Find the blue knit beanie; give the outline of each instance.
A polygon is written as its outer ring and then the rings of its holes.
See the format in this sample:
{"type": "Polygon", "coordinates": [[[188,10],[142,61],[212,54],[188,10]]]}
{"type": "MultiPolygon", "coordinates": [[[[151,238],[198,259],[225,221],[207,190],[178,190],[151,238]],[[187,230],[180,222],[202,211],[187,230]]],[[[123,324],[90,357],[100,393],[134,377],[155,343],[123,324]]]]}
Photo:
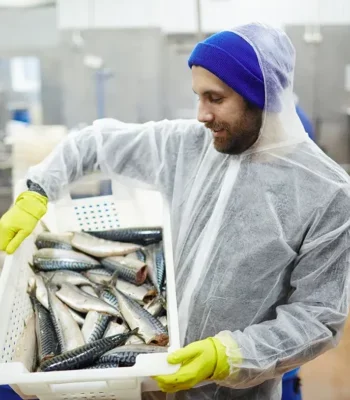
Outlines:
{"type": "Polygon", "coordinates": [[[247,41],[237,34],[231,31],[222,31],[211,36],[205,40],[197,44],[189,58],[188,64],[191,69],[193,65],[203,67],[215,75],[244,98],[261,109],[264,109],[265,101],[265,96],[264,79],[255,50],[247,41]]]}

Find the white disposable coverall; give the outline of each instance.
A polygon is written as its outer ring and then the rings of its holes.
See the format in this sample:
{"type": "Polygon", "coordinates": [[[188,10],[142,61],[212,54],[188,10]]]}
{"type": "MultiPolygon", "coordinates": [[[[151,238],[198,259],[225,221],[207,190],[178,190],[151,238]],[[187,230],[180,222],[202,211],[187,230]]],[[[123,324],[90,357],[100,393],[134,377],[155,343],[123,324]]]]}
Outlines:
{"type": "Polygon", "coordinates": [[[182,338],[184,344],[215,335],[226,345],[229,357],[231,338],[237,343],[244,360],[238,366],[229,358],[232,374],[226,380],[176,394],[176,399],[211,399],[280,400],[282,374],[310,360],[336,344],[348,312],[350,197],[348,175],[312,142],[304,131],[295,110],[293,94],[294,50],[289,40],[283,32],[265,26],[249,25],[233,30],[254,46],[264,76],[266,97],[263,126],[258,141],[245,153],[235,156],[218,153],[212,146],[212,133],[199,122],[184,120],[152,122],[144,124],[126,124],[113,120],[100,120],[78,133],[70,136],[43,162],[30,170],[27,178],[40,185],[52,201],[58,199],[68,184],[97,167],[112,177],[125,176],[151,185],[163,193],[170,205],[176,274],[177,292],[182,338]]]}

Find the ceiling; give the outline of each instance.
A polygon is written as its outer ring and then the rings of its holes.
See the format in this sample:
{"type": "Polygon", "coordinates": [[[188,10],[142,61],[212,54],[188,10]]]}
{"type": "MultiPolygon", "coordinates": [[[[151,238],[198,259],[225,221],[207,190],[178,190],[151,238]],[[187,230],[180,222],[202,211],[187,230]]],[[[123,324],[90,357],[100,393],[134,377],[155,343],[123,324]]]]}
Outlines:
{"type": "Polygon", "coordinates": [[[0,8],[7,7],[5,8],[10,8],[31,7],[36,7],[41,6],[52,5],[56,3],[56,1],[54,0],[0,0],[0,8]]]}

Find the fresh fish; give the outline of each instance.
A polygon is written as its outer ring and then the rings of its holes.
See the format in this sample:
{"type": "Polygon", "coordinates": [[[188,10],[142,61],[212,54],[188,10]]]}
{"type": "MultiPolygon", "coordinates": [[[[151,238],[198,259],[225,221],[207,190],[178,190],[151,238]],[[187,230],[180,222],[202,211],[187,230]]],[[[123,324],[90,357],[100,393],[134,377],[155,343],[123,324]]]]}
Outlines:
{"type": "Polygon", "coordinates": [[[144,283],[147,277],[147,268],[146,264],[138,260],[124,257],[115,256],[101,259],[101,264],[107,269],[113,273],[117,272],[119,277],[133,284],[140,285],[144,283]]]}
{"type": "Polygon", "coordinates": [[[34,254],[33,259],[34,264],[39,270],[46,271],[65,270],[80,271],[100,267],[100,263],[96,260],[84,254],[74,251],[69,250],[53,249],[40,249],[34,254]]]}
{"type": "Polygon", "coordinates": [[[85,321],[85,316],[83,316],[83,315],[68,307],[68,309],[70,313],[75,321],[79,326],[83,326],[83,325],[85,321]]]}
{"type": "Polygon", "coordinates": [[[66,352],[81,346],[84,344],[84,339],[81,332],[77,322],[74,319],[69,310],[67,306],[60,301],[56,296],[53,288],[49,286],[48,290],[49,302],[49,306],[50,312],[53,322],[58,339],[59,344],[61,352],[66,352]]]}
{"type": "Polygon", "coordinates": [[[90,311],[96,311],[114,316],[116,317],[119,316],[119,312],[113,307],[98,298],[93,297],[83,292],[77,287],[67,283],[62,285],[59,291],[56,292],[56,296],[66,304],[73,309],[79,312],[86,313],[90,311]]]}
{"type": "Polygon", "coordinates": [[[36,368],[37,362],[37,348],[35,326],[35,317],[34,313],[25,321],[23,321],[24,325],[23,328],[22,333],[17,342],[14,355],[12,361],[15,362],[21,362],[29,372],[34,372],[36,368]]]}
{"type": "Polygon", "coordinates": [[[56,286],[60,286],[64,283],[68,283],[79,286],[80,285],[91,285],[89,279],[85,277],[81,274],[77,272],[73,271],[65,270],[61,270],[63,271],[43,272],[42,274],[51,284],[56,286]]]}
{"type": "Polygon", "coordinates": [[[41,304],[47,309],[49,309],[48,298],[47,288],[46,287],[42,277],[38,274],[34,274],[36,275],[32,277],[28,280],[28,293],[32,293],[41,304]]]}
{"type": "Polygon", "coordinates": [[[59,354],[60,350],[58,341],[53,322],[50,313],[36,298],[33,293],[30,296],[33,306],[35,314],[36,324],[36,333],[38,349],[38,359],[39,365],[43,362],[59,354]]]}
{"type": "Polygon", "coordinates": [[[130,337],[125,344],[128,345],[136,345],[145,344],[145,342],[138,336],[134,335],[130,337]]]}
{"type": "Polygon", "coordinates": [[[97,268],[99,269],[90,270],[85,272],[84,274],[89,280],[91,282],[98,285],[105,285],[109,283],[111,281],[112,273],[102,268],[97,268]]]}
{"type": "Polygon", "coordinates": [[[128,325],[132,329],[139,328],[139,333],[146,344],[158,344],[156,345],[164,346],[168,344],[169,338],[166,330],[160,322],[143,308],[136,302],[119,291],[114,289],[112,293],[116,295],[123,316],[128,325]]]}
{"type": "Polygon", "coordinates": [[[110,319],[109,315],[104,314],[94,311],[88,311],[84,324],[82,328],[82,332],[85,342],[86,343],[90,343],[100,339],[103,337],[110,319]]]}
{"type": "Polygon", "coordinates": [[[122,256],[140,249],[140,246],[132,243],[127,243],[115,242],[102,239],[93,236],[89,234],[80,232],[76,232],[73,237],[72,242],[73,247],[89,255],[101,258],[106,257],[113,256],[117,255],[122,256]]]}
{"type": "Polygon", "coordinates": [[[169,350],[165,347],[151,345],[141,344],[135,344],[133,345],[126,345],[113,349],[101,356],[98,360],[96,365],[107,364],[117,365],[121,367],[129,367],[134,365],[136,361],[137,356],[140,354],[163,353],[169,350]]]}
{"type": "Polygon", "coordinates": [[[129,331],[129,328],[125,325],[127,324],[121,323],[121,324],[115,321],[111,321],[108,325],[103,337],[107,337],[114,336],[114,335],[124,333],[129,331]]]}
{"type": "Polygon", "coordinates": [[[107,289],[103,289],[100,293],[99,297],[102,300],[106,303],[113,307],[117,310],[119,315],[116,317],[116,321],[120,324],[124,323],[124,319],[121,313],[119,305],[116,297],[107,289]]]}
{"type": "Polygon", "coordinates": [[[137,330],[125,333],[106,338],[103,338],[95,342],[89,343],[58,356],[46,362],[41,365],[41,371],[45,372],[73,370],[85,368],[91,366],[102,355],[113,348],[124,345],[127,339],[133,334],[137,332],[137,330]]]}
{"type": "Polygon", "coordinates": [[[100,299],[120,311],[120,310],[117,298],[107,289],[104,289],[100,294],[100,299]]]}
{"type": "Polygon", "coordinates": [[[38,249],[46,248],[50,248],[68,250],[72,250],[71,240],[74,234],[70,232],[62,234],[57,234],[49,232],[42,232],[37,236],[35,244],[38,249]]]}
{"type": "Polygon", "coordinates": [[[98,231],[89,231],[89,234],[102,239],[120,242],[126,242],[135,243],[143,246],[158,242],[162,240],[162,227],[136,227],[134,228],[122,228],[110,230],[98,231]]]}
{"type": "Polygon", "coordinates": [[[165,276],[165,262],[163,249],[160,243],[156,245],[153,245],[148,247],[145,251],[147,256],[146,261],[148,268],[148,275],[151,281],[156,288],[159,294],[162,288],[165,276]]]}
{"type": "Polygon", "coordinates": [[[88,369],[105,369],[118,368],[118,364],[115,364],[111,363],[109,364],[96,364],[92,366],[85,368],[88,369]]]}
{"type": "Polygon", "coordinates": [[[158,319],[162,324],[163,326],[167,328],[168,327],[167,318],[166,316],[161,316],[163,317],[159,317],[158,319]]]}
{"type": "Polygon", "coordinates": [[[164,308],[163,307],[164,302],[163,301],[160,297],[156,297],[158,298],[155,298],[150,302],[145,305],[144,308],[146,310],[152,315],[157,318],[162,312],[164,308]]]}
{"type": "Polygon", "coordinates": [[[93,297],[98,297],[98,294],[97,296],[96,292],[91,286],[83,285],[84,286],[80,286],[80,290],[84,291],[83,292],[88,294],[93,297]]]}
{"type": "Polygon", "coordinates": [[[153,299],[157,294],[156,290],[152,289],[150,289],[145,285],[141,286],[137,286],[131,283],[118,279],[117,281],[116,288],[124,294],[140,303],[147,303],[153,299]]]}
{"type": "Polygon", "coordinates": [[[146,256],[144,252],[141,249],[129,254],[125,256],[125,258],[129,258],[136,259],[144,263],[146,262],[146,256]]]}
{"type": "Polygon", "coordinates": [[[157,279],[158,287],[160,290],[163,286],[165,278],[165,273],[166,269],[165,264],[164,250],[162,245],[158,245],[158,247],[155,251],[155,260],[157,279]]]}

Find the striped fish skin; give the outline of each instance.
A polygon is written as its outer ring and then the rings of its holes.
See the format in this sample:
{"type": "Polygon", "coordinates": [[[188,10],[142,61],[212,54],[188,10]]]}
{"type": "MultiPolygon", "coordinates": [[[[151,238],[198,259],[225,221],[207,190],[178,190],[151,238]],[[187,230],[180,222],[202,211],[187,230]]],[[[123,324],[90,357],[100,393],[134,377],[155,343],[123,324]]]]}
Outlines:
{"type": "Polygon", "coordinates": [[[89,234],[102,239],[121,242],[125,242],[138,244],[144,246],[152,244],[157,243],[162,240],[162,227],[136,227],[134,228],[123,228],[110,230],[100,231],[88,231],[89,234]]]}
{"type": "Polygon", "coordinates": [[[147,311],[135,301],[128,297],[118,290],[114,290],[113,292],[116,296],[118,300],[122,314],[129,327],[132,329],[138,328],[140,335],[146,344],[155,344],[161,346],[165,346],[168,344],[169,338],[167,331],[161,323],[147,311]]]}
{"type": "Polygon", "coordinates": [[[74,271],[62,270],[63,271],[43,272],[41,273],[46,279],[50,281],[50,284],[58,286],[60,286],[64,283],[68,283],[79,286],[82,285],[89,285],[91,284],[88,278],[84,277],[83,275],[79,273],[74,271]]]}
{"type": "Polygon", "coordinates": [[[146,263],[146,255],[142,249],[140,249],[133,253],[130,253],[124,257],[127,259],[135,259],[140,261],[144,263],[146,263]]]}
{"type": "Polygon", "coordinates": [[[110,320],[110,316],[95,311],[91,311],[87,313],[87,315],[84,324],[82,328],[82,332],[85,342],[86,343],[90,343],[98,340],[103,337],[108,325],[110,320]]]}
{"type": "Polygon", "coordinates": [[[159,292],[162,287],[164,282],[165,276],[165,260],[163,248],[164,247],[160,246],[155,250],[155,262],[156,270],[157,282],[159,290],[159,292]]]}
{"type": "Polygon", "coordinates": [[[117,298],[107,289],[104,289],[100,294],[100,299],[120,311],[120,310],[117,298]]]}
{"type": "Polygon", "coordinates": [[[44,271],[68,270],[75,271],[82,271],[86,270],[100,267],[100,263],[96,260],[84,254],[75,251],[56,249],[41,249],[36,252],[33,257],[33,263],[39,270],[44,271]]]}
{"type": "Polygon", "coordinates": [[[47,248],[67,250],[72,250],[71,240],[73,236],[73,233],[60,234],[56,234],[48,232],[41,232],[37,237],[35,244],[38,249],[47,248]]]}
{"type": "Polygon", "coordinates": [[[107,269],[113,273],[118,272],[118,276],[128,282],[138,285],[142,285],[145,281],[147,277],[147,265],[144,263],[138,260],[122,257],[115,256],[113,257],[108,257],[101,260],[101,264],[107,269]]]}
{"type": "Polygon", "coordinates": [[[84,339],[82,335],[78,324],[70,313],[69,308],[58,299],[55,294],[55,289],[49,286],[48,288],[49,304],[49,309],[60,347],[61,352],[65,352],[81,346],[84,344],[84,339]]]}
{"type": "Polygon", "coordinates": [[[104,289],[100,294],[100,299],[112,307],[113,307],[117,310],[118,314],[117,318],[116,316],[116,321],[120,324],[124,323],[124,319],[121,313],[117,298],[107,289],[104,289]]]}
{"type": "Polygon", "coordinates": [[[113,348],[123,345],[131,334],[135,333],[135,331],[126,333],[106,338],[101,339],[95,342],[90,343],[60,355],[42,364],[40,369],[44,372],[74,370],[88,367],[93,365],[96,360],[102,355],[113,348]]]}
{"type": "Polygon", "coordinates": [[[31,295],[31,299],[35,313],[36,325],[36,333],[38,349],[38,359],[39,365],[43,362],[51,358],[52,358],[60,353],[60,349],[57,336],[55,330],[54,325],[50,313],[35,297],[31,295]]]}
{"type": "Polygon", "coordinates": [[[129,367],[134,365],[136,361],[137,356],[140,354],[162,353],[167,352],[167,348],[165,347],[142,344],[136,345],[127,345],[121,346],[106,353],[99,358],[96,365],[105,364],[115,364],[121,367],[129,367]]]}

